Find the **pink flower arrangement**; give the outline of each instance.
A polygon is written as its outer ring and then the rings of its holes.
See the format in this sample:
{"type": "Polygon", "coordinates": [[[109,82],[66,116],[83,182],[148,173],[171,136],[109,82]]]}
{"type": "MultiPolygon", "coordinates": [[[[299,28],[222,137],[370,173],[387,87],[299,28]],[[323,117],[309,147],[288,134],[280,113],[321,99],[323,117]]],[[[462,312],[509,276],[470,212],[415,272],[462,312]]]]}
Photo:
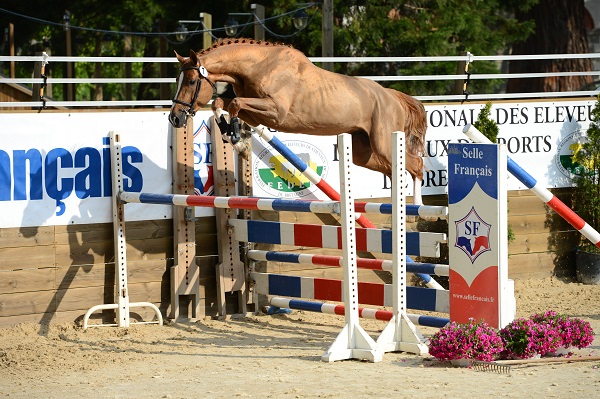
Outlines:
{"type": "Polygon", "coordinates": [[[473,319],[469,319],[469,322],[463,324],[452,322],[442,328],[431,337],[429,341],[429,353],[433,356],[440,360],[471,359],[485,361],[492,361],[502,352],[503,348],[502,341],[496,330],[483,321],[477,322],[473,319]]]}
{"type": "Polygon", "coordinates": [[[531,319],[519,318],[514,320],[506,326],[499,330],[499,334],[504,343],[504,350],[501,357],[506,358],[514,357],[523,358],[531,358],[538,354],[543,355],[550,352],[555,352],[561,345],[562,340],[556,328],[547,323],[538,323],[531,319]]]}
{"type": "Polygon", "coordinates": [[[566,315],[558,314],[554,311],[550,310],[542,314],[535,314],[530,317],[536,323],[544,324],[544,323],[557,330],[561,340],[559,347],[567,348],[576,347],[581,349],[591,345],[594,339],[594,333],[590,323],[579,318],[572,318],[566,315]]]}
{"type": "Polygon", "coordinates": [[[563,326],[563,332],[560,333],[563,340],[563,344],[567,347],[567,345],[581,349],[591,345],[594,339],[594,332],[589,322],[578,318],[569,318],[563,326]]]}
{"type": "Polygon", "coordinates": [[[486,361],[518,357],[526,358],[553,353],[562,347],[566,348],[575,347],[580,349],[591,345],[594,335],[590,323],[579,318],[571,318],[565,315],[560,315],[551,310],[541,314],[535,314],[528,318],[520,318],[513,321],[500,330],[496,330],[483,321],[476,322],[473,318],[466,323],[451,322],[434,334],[429,341],[429,353],[439,360],[447,360],[466,359],[486,361]]]}

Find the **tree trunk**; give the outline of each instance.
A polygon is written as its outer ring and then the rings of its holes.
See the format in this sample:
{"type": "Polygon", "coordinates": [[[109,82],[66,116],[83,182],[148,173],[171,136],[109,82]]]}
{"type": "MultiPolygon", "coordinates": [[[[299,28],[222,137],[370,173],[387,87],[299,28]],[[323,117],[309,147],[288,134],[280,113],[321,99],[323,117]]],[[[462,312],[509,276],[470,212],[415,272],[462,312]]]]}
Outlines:
{"type": "MultiPolygon", "coordinates": [[[[92,90],[92,100],[97,101],[103,101],[103,84],[97,83],[92,90]]],[[[95,57],[102,57],[102,33],[97,33],[95,37],[95,57]]],[[[95,63],[94,76],[96,78],[102,78],[102,63],[97,62],[95,63]]]]}
{"type": "MultiPolygon", "coordinates": [[[[549,54],[565,54],[588,53],[589,49],[584,21],[584,0],[542,0],[527,13],[517,13],[516,17],[520,21],[534,19],[536,25],[535,32],[525,41],[514,45],[512,54],[516,55],[549,54]]],[[[592,76],[576,76],[572,77],[514,78],[508,81],[507,92],[511,93],[528,92],[555,92],[580,90],[592,82],[592,76]]],[[[558,72],[592,71],[592,64],[590,59],[556,59],[521,61],[511,61],[509,65],[509,73],[558,72]]]]}

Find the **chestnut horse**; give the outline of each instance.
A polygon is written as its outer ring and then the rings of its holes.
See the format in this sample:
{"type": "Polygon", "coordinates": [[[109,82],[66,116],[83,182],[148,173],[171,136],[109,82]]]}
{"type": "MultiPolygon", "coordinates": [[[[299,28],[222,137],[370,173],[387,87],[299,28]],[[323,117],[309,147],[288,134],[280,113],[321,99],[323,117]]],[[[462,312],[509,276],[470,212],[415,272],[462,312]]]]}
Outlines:
{"type": "MultiPolygon", "coordinates": [[[[410,96],[395,90],[386,88],[371,80],[334,73],[317,67],[301,52],[289,46],[245,39],[220,40],[213,46],[198,53],[191,50],[188,58],[175,53],[180,63],[181,71],[178,82],[178,89],[168,119],[175,128],[185,126],[187,118],[212,99],[215,91],[215,82],[226,82],[232,85],[236,96],[234,99],[216,99],[213,103],[213,112],[222,107],[228,111],[232,124],[239,118],[251,126],[261,125],[287,133],[302,133],[312,135],[336,135],[349,132],[352,136],[353,160],[355,164],[384,174],[391,178],[391,132],[404,130],[406,137],[406,168],[413,178],[415,186],[415,203],[421,204],[420,188],[423,175],[424,142],[427,125],[424,107],[419,101],[410,96]]],[[[238,127],[229,125],[229,135],[236,135],[238,127]]]]}

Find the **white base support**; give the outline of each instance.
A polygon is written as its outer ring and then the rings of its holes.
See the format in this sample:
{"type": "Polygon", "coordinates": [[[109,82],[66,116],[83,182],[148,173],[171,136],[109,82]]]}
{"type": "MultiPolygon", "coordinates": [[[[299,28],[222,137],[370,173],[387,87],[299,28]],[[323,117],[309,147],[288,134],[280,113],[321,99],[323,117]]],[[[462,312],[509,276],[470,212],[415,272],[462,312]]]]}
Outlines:
{"type": "Polygon", "coordinates": [[[129,302],[127,275],[127,246],[125,230],[125,225],[124,204],[119,198],[120,192],[124,190],[122,162],[123,157],[120,136],[117,132],[111,131],[109,134],[111,149],[112,187],[112,204],[115,258],[115,274],[116,281],[115,300],[115,304],[103,304],[94,306],[88,310],[84,316],[83,323],[83,328],[102,326],[115,326],[127,328],[132,324],[156,324],[163,325],[163,320],[161,312],[153,303],[145,302],[129,302]],[[153,309],[157,316],[157,321],[147,322],[137,322],[131,323],[130,318],[130,307],[149,307],[153,309]],[[89,319],[92,313],[99,310],[105,310],[107,309],[115,309],[117,323],[111,324],[101,324],[89,325],[89,319]]]}
{"type": "Polygon", "coordinates": [[[394,352],[404,352],[413,353],[419,355],[423,355],[428,353],[428,348],[422,335],[406,314],[399,313],[398,316],[394,316],[382,332],[377,340],[378,349],[381,353],[394,352]]]}
{"type": "Polygon", "coordinates": [[[405,164],[404,153],[404,132],[392,132],[392,173],[394,182],[392,186],[392,203],[394,207],[392,218],[392,255],[393,302],[394,316],[380,335],[377,341],[378,349],[381,353],[392,352],[407,352],[420,355],[428,353],[428,348],[422,335],[416,327],[408,317],[406,311],[407,307],[406,298],[406,232],[404,223],[406,215],[405,206],[405,197],[403,192],[404,184],[404,168],[405,164]]]}
{"type": "Polygon", "coordinates": [[[120,317],[122,315],[117,314],[117,323],[101,324],[89,324],[89,317],[95,312],[100,310],[117,309],[117,313],[120,306],[119,304],[104,304],[91,307],[84,316],[83,321],[83,328],[86,329],[89,327],[114,326],[127,328],[132,324],[154,324],[163,325],[163,320],[162,315],[157,306],[149,302],[135,302],[129,303],[124,312],[125,314],[120,317]],[[130,322],[129,308],[133,307],[148,307],[155,311],[157,321],[141,322],[130,322]]]}
{"type": "Polygon", "coordinates": [[[356,258],[354,201],[352,194],[350,177],[353,164],[351,160],[352,148],[351,135],[345,133],[338,136],[338,150],[340,162],[340,212],[342,228],[343,270],[343,278],[342,291],[345,308],[345,325],[330,347],[321,357],[322,361],[331,362],[352,359],[367,360],[373,362],[382,362],[382,353],[378,351],[376,342],[368,335],[360,325],[359,319],[357,263],[356,258]]]}
{"type": "Polygon", "coordinates": [[[371,362],[381,362],[384,354],[378,350],[376,342],[365,332],[360,325],[354,324],[353,328],[351,324],[346,324],[327,351],[321,356],[321,360],[327,362],[333,362],[341,360],[357,359],[360,360],[367,360],[371,362]]]}

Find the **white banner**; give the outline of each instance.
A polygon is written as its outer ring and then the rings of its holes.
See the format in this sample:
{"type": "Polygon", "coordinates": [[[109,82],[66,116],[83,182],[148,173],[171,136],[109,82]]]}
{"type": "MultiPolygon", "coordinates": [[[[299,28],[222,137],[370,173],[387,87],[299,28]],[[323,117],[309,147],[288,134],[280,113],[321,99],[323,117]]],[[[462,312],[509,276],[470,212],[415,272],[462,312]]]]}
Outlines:
{"type": "MultiPolygon", "coordinates": [[[[11,114],[0,114],[2,142],[0,148],[0,227],[35,226],[100,223],[111,221],[111,178],[108,133],[115,130],[122,135],[125,186],[128,190],[167,193],[171,190],[171,162],[169,129],[166,112],[109,112],[97,113],[79,112],[70,114],[59,113],[11,114]]],[[[171,208],[166,206],[154,206],[150,212],[145,212],[147,207],[134,204],[127,206],[127,220],[135,220],[171,218],[171,208]]]]}
{"type": "MultiPolygon", "coordinates": [[[[499,128],[498,143],[506,144],[509,157],[547,188],[571,187],[573,175],[570,157],[572,153],[569,147],[588,129],[591,114],[595,101],[575,101],[561,100],[562,102],[544,102],[500,103],[492,105],[491,118],[498,123],[499,128]]],[[[443,193],[440,187],[447,185],[447,142],[468,141],[462,133],[462,128],[468,123],[474,123],[477,119],[480,110],[485,105],[446,105],[426,106],[428,122],[426,153],[427,157],[423,194],[443,193]]],[[[508,190],[523,190],[527,188],[514,177],[509,176],[508,190]]]]}
{"type": "MultiPolygon", "coordinates": [[[[0,228],[10,227],[102,223],[111,222],[111,190],[108,133],[114,131],[120,132],[124,150],[126,190],[156,193],[172,193],[172,179],[169,125],[166,110],[139,112],[7,113],[0,114],[0,228]]],[[[500,126],[499,142],[505,143],[510,157],[547,188],[572,186],[570,147],[588,127],[594,101],[585,101],[501,103],[492,106],[492,117],[500,126]]],[[[476,120],[482,104],[426,105],[428,124],[423,190],[424,195],[442,194],[446,192],[447,178],[447,143],[467,141],[461,129],[476,120]]],[[[326,199],[313,184],[302,177],[285,170],[280,156],[261,140],[255,138],[253,142],[253,184],[255,196],[312,199],[326,199]]],[[[330,184],[335,189],[339,191],[338,163],[335,136],[320,137],[296,134],[275,133],[277,137],[330,184]]],[[[212,112],[204,111],[196,114],[194,121],[195,130],[194,153],[196,195],[214,195],[209,121],[212,112]]],[[[356,198],[390,198],[390,182],[382,174],[357,167],[353,179],[356,198]]],[[[126,208],[126,220],[146,220],[171,218],[171,206],[130,204],[126,208]]],[[[509,190],[527,189],[514,178],[509,177],[509,190]]],[[[214,215],[213,209],[197,208],[196,216],[214,215]]],[[[412,195],[411,183],[406,195],[412,195]]]]}

